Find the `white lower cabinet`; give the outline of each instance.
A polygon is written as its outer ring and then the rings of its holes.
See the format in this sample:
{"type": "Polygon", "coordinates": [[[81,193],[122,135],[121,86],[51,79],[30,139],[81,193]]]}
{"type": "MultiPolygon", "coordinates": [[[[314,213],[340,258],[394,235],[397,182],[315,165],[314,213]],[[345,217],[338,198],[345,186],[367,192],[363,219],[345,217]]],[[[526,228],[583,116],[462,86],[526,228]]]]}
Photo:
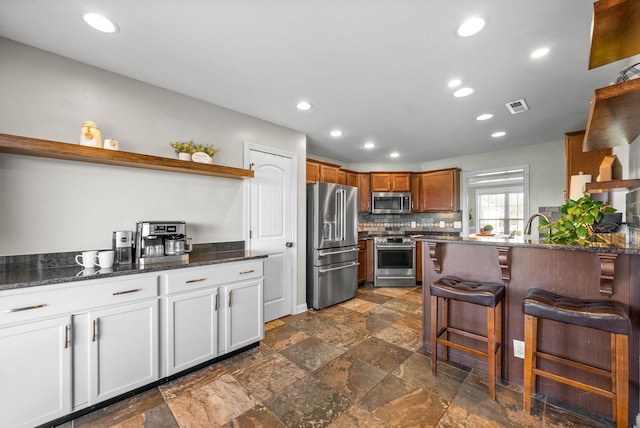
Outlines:
{"type": "Polygon", "coordinates": [[[154,382],[263,339],[263,260],[250,260],[190,268],[1,291],[0,296],[0,427],[28,427],[40,425],[154,382]]]}
{"type": "Polygon", "coordinates": [[[264,337],[263,312],[263,260],[252,260],[170,271],[163,274],[160,281],[163,297],[162,347],[163,365],[160,375],[165,376],[174,374],[232,351],[257,342],[264,337]]]}
{"type": "Polygon", "coordinates": [[[218,288],[214,287],[169,297],[167,301],[167,350],[166,358],[168,375],[174,374],[191,367],[214,358],[218,355],[218,313],[219,305],[218,288]]]}
{"type": "Polygon", "coordinates": [[[90,405],[100,402],[153,382],[159,379],[158,344],[158,301],[154,300],[130,304],[89,312],[89,326],[91,338],[89,350],[89,383],[90,405]]]}
{"type": "Polygon", "coordinates": [[[224,321],[224,352],[227,353],[259,341],[264,338],[263,306],[263,278],[248,281],[225,286],[224,289],[225,300],[224,321]]]}
{"type": "Polygon", "coordinates": [[[72,406],[72,349],[70,344],[71,336],[71,315],[54,318],[0,329],[0,410],[0,427],[32,427],[63,416],[71,412],[72,406]]]}

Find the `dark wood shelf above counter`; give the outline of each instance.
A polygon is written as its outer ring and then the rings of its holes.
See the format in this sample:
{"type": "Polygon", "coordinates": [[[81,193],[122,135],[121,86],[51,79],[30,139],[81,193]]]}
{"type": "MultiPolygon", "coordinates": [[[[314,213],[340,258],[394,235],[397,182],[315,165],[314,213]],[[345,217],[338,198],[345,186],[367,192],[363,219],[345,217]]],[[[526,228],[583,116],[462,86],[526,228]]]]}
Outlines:
{"type": "Polygon", "coordinates": [[[640,79],[634,79],[602,88],[596,90],[591,104],[583,146],[584,151],[613,147],[631,143],[640,135],[640,121],[638,117],[638,107],[640,103],[640,79]]]}
{"type": "Polygon", "coordinates": [[[628,189],[633,188],[640,187],[640,179],[630,179],[626,180],[615,180],[600,182],[596,182],[586,183],[585,187],[585,191],[590,192],[605,191],[617,189],[628,189]]]}
{"type": "Polygon", "coordinates": [[[128,167],[218,177],[236,179],[246,179],[254,177],[254,171],[238,168],[200,163],[142,154],[83,146],[76,144],[52,141],[5,134],[0,134],[0,153],[5,153],[39,157],[128,167]]]}

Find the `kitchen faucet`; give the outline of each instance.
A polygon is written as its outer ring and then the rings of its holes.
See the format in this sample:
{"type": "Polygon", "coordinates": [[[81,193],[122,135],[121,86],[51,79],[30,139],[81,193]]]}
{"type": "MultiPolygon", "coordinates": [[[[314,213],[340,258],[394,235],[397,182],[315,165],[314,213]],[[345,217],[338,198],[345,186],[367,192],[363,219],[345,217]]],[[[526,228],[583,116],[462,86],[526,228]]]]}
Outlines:
{"type": "Polygon", "coordinates": [[[536,213],[532,215],[531,215],[528,220],[525,227],[524,231],[524,235],[530,235],[532,222],[536,217],[540,217],[545,219],[549,224],[550,222],[549,218],[545,215],[541,213],[536,213]]]}

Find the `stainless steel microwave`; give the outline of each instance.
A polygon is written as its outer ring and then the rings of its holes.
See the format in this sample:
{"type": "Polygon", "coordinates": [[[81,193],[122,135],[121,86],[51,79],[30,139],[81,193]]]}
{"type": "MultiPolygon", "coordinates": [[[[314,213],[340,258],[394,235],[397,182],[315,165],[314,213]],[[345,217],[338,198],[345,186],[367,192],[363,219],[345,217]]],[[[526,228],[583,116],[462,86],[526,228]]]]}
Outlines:
{"type": "Polygon", "coordinates": [[[403,192],[372,192],[372,205],[371,214],[406,214],[411,213],[411,194],[403,192]]]}

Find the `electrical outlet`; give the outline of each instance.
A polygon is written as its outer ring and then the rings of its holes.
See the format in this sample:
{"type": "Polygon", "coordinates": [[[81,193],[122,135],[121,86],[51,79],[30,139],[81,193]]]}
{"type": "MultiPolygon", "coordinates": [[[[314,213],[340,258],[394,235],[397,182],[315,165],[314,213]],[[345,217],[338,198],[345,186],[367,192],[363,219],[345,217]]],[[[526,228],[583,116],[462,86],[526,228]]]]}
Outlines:
{"type": "Polygon", "coordinates": [[[514,357],[524,359],[525,355],[525,346],[524,341],[516,340],[514,338],[513,343],[513,347],[514,357]]]}

